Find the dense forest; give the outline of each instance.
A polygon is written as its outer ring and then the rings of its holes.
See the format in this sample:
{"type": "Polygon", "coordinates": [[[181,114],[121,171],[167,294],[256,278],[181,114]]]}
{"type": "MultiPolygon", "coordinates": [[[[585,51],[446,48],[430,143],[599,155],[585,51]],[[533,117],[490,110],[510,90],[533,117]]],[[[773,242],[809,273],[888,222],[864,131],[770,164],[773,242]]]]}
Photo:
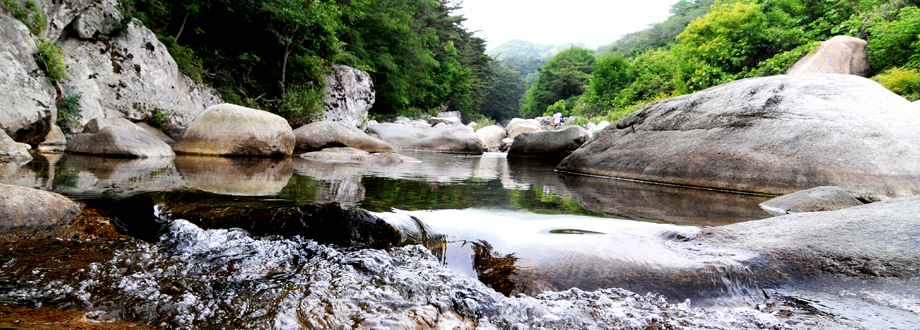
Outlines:
{"type": "Polygon", "coordinates": [[[672,6],[670,18],[645,30],[627,35],[611,45],[602,48],[603,53],[595,57],[587,56],[594,51],[573,48],[559,53],[539,70],[539,77],[521,101],[520,114],[525,117],[541,116],[559,108],[565,113],[594,118],[618,119],[656,100],[689,93],[742,78],[780,74],[822,42],[836,35],[847,35],[867,40],[873,79],[895,92],[911,100],[920,99],[920,9],[918,0],[891,1],[887,0],[746,0],[713,2],[709,0],[681,0],[672,6]]]}

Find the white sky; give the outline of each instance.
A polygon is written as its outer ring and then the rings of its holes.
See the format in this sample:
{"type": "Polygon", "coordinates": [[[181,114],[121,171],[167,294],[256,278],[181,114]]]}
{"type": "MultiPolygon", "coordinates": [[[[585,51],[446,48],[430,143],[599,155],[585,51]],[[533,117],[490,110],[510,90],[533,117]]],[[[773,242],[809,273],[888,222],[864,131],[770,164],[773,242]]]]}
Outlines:
{"type": "Polygon", "coordinates": [[[572,0],[561,1],[543,0],[463,0],[462,9],[453,12],[462,15],[468,20],[463,23],[469,31],[479,31],[474,34],[487,40],[489,49],[496,47],[511,39],[520,39],[540,44],[584,43],[591,48],[611,43],[622,35],[644,29],[649,24],[664,21],[668,17],[670,6],[679,0],[572,0]]]}

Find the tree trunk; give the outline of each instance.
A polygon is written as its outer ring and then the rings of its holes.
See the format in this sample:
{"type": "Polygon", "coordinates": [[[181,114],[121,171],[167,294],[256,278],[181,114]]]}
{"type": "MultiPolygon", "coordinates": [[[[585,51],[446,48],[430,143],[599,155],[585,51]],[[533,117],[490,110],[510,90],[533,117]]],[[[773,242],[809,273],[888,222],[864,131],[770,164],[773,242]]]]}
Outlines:
{"type": "Polygon", "coordinates": [[[179,31],[178,32],[175,38],[177,45],[178,43],[178,41],[183,31],[186,24],[187,19],[189,15],[189,13],[186,13],[179,31]]]}

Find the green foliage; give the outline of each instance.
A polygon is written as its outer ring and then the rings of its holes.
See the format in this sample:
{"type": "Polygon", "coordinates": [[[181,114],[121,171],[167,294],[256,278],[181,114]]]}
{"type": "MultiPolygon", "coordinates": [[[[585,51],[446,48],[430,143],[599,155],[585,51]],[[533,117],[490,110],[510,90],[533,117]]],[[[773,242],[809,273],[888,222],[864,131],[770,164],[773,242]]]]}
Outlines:
{"type": "Polygon", "coordinates": [[[322,98],[325,91],[321,88],[308,85],[304,86],[290,86],[285,94],[278,102],[277,108],[278,114],[286,119],[292,127],[299,127],[310,123],[320,119],[322,113],[323,103],[322,98]]]}
{"type": "Polygon", "coordinates": [[[63,96],[57,106],[57,119],[56,123],[64,132],[74,132],[78,130],[80,125],[80,122],[82,118],[80,100],[82,96],[82,93],[68,93],[63,96]]]}
{"type": "Polygon", "coordinates": [[[47,40],[42,40],[38,46],[39,52],[36,56],[40,66],[44,71],[47,79],[52,82],[58,82],[62,80],[66,77],[66,67],[64,60],[63,52],[60,47],[59,47],[52,42],[47,40]]]}
{"type": "Polygon", "coordinates": [[[553,116],[556,111],[560,112],[564,118],[565,117],[568,116],[568,112],[566,108],[566,100],[560,100],[555,103],[547,107],[546,111],[543,112],[542,116],[553,116]]]}
{"type": "Polygon", "coordinates": [[[715,0],[680,0],[670,8],[671,16],[664,22],[653,24],[647,29],[625,35],[611,45],[598,49],[603,53],[613,53],[631,57],[636,56],[647,51],[669,46],[674,44],[676,36],[680,33],[695,19],[708,13],[710,7],[715,0]]]}
{"type": "Polygon", "coordinates": [[[421,119],[423,116],[423,110],[418,108],[412,107],[408,107],[410,108],[400,109],[396,111],[396,116],[409,118],[410,119],[421,119]]]}
{"type": "Polygon", "coordinates": [[[202,82],[203,67],[203,61],[197,57],[194,50],[190,47],[179,45],[174,37],[168,35],[158,34],[157,37],[166,47],[168,51],[176,63],[180,71],[187,75],[196,82],[202,82]]]}
{"type": "Polygon", "coordinates": [[[873,77],[872,79],[878,82],[885,87],[895,93],[913,101],[920,99],[920,70],[916,69],[901,69],[897,67],[893,67],[880,74],[873,77]]]}
{"type": "Polygon", "coordinates": [[[156,108],[152,115],[152,120],[155,125],[155,126],[159,127],[163,125],[166,121],[167,110],[156,108]]]}
{"type": "Polygon", "coordinates": [[[34,0],[26,0],[23,5],[12,2],[12,0],[2,0],[2,2],[10,11],[16,19],[27,26],[32,34],[37,35],[41,34],[47,25],[43,10],[40,8],[34,0]]]}
{"type": "Polygon", "coordinates": [[[870,37],[868,41],[869,57],[874,72],[882,72],[909,62],[917,64],[920,51],[920,8],[910,6],[901,8],[894,20],[879,23],[872,26],[868,29],[870,37]]]}
{"type": "Polygon", "coordinates": [[[477,131],[482,128],[490,126],[495,125],[496,122],[490,118],[485,117],[481,117],[483,118],[479,118],[476,122],[476,125],[473,126],[474,131],[477,131]]]}
{"type": "Polygon", "coordinates": [[[481,114],[490,118],[500,121],[510,119],[518,116],[519,112],[520,101],[526,90],[525,83],[522,77],[518,73],[514,71],[503,61],[495,61],[490,64],[489,68],[493,74],[487,79],[486,83],[487,89],[480,110],[481,114]]]}
{"type": "Polygon", "coordinates": [[[584,92],[595,66],[596,62],[593,52],[586,49],[573,47],[561,52],[548,62],[546,66],[540,69],[540,76],[521,101],[521,115],[530,118],[542,115],[546,108],[560,100],[575,99],[584,92]]]}
{"type": "Polygon", "coordinates": [[[634,75],[635,73],[631,65],[628,60],[619,54],[611,56],[606,56],[600,59],[591,77],[590,83],[585,93],[582,98],[584,104],[577,113],[582,115],[595,116],[615,107],[618,103],[617,98],[621,91],[627,87],[635,81],[634,75]]]}

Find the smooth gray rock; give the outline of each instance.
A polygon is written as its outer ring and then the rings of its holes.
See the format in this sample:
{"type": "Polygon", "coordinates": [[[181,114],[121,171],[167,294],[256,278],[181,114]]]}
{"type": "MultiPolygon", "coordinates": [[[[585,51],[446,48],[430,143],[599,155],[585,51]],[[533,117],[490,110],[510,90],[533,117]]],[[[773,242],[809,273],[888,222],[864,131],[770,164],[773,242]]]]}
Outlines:
{"type": "Polygon", "coordinates": [[[367,127],[367,135],[383,140],[401,150],[430,151],[441,152],[476,154],[483,154],[482,142],[472,129],[464,126],[452,127],[426,127],[391,124],[384,123],[367,127]]]}
{"type": "Polygon", "coordinates": [[[85,123],[82,133],[89,133],[94,134],[99,132],[103,128],[110,126],[115,126],[127,129],[128,130],[138,132],[144,134],[150,134],[148,132],[132,122],[124,118],[94,118],[85,123]]]}
{"type": "Polygon", "coordinates": [[[917,224],[917,216],[920,212],[920,196],[889,200],[835,211],[800,213],[760,220],[704,229],[697,237],[698,241],[722,247],[756,252],[760,255],[751,262],[766,261],[768,265],[758,265],[776,270],[788,276],[810,276],[822,274],[839,274],[861,277],[893,277],[916,278],[920,272],[920,247],[916,240],[920,235],[920,228],[917,224]]]}
{"type": "Polygon", "coordinates": [[[29,152],[28,145],[16,142],[2,131],[0,131],[0,163],[12,162],[17,163],[25,163],[33,159],[29,152]]]}
{"type": "Polygon", "coordinates": [[[348,147],[343,148],[327,148],[319,151],[304,153],[300,157],[307,160],[320,162],[335,163],[372,164],[373,165],[388,165],[406,163],[416,163],[421,161],[411,157],[405,156],[390,152],[376,153],[370,153],[366,151],[348,147]]]}
{"type": "Polygon", "coordinates": [[[18,229],[39,229],[43,227],[67,224],[74,216],[80,212],[80,206],[71,200],[59,194],[36,189],[17,186],[0,183],[0,233],[18,229]]]}
{"type": "Polygon", "coordinates": [[[590,138],[590,134],[584,129],[579,126],[569,126],[559,130],[553,130],[523,133],[514,138],[514,142],[512,143],[508,152],[508,157],[534,158],[553,159],[561,159],[567,156],[580,147],[590,138]]]}
{"type": "Polygon", "coordinates": [[[428,123],[432,126],[434,126],[441,123],[445,124],[447,126],[458,126],[462,125],[461,119],[456,117],[442,117],[438,116],[440,117],[433,117],[428,120],[428,123]]]}
{"type": "Polygon", "coordinates": [[[56,92],[52,84],[44,77],[33,56],[38,53],[37,42],[26,26],[10,16],[0,13],[0,71],[0,127],[16,141],[38,144],[51,128],[56,110],[55,100],[56,92]]]}
{"type": "Polygon", "coordinates": [[[835,36],[821,44],[815,52],[807,55],[798,61],[788,70],[787,74],[791,75],[814,74],[849,74],[866,77],[870,74],[870,70],[867,47],[867,42],[861,39],[848,36],[835,36]]]}
{"type": "Polygon", "coordinates": [[[484,127],[475,132],[480,138],[485,148],[490,149],[497,149],[501,147],[501,141],[507,137],[505,129],[499,126],[495,125],[489,125],[491,126],[484,127]]]}
{"type": "Polygon", "coordinates": [[[370,136],[364,132],[354,127],[344,125],[338,122],[328,121],[322,121],[304,125],[293,131],[296,139],[296,149],[303,150],[313,151],[331,147],[349,147],[359,149],[368,152],[376,152],[395,153],[396,149],[391,145],[379,139],[370,136]]]}
{"type": "Polygon", "coordinates": [[[862,200],[869,201],[920,194],[920,147],[920,113],[909,102],[871,80],[851,75],[786,75],[740,80],[695,93],[653,103],[599,132],[594,138],[561,162],[557,168],[563,171],[674,184],[781,195],[818,186],[838,186],[862,200]]]}
{"type": "Polygon", "coordinates": [[[51,129],[40,144],[38,146],[38,150],[41,152],[54,152],[63,151],[66,146],[67,142],[66,136],[63,132],[61,128],[55,124],[52,124],[51,129]]]}
{"type": "Polygon", "coordinates": [[[332,74],[323,74],[326,84],[325,89],[327,93],[324,96],[323,120],[337,122],[344,125],[357,128],[365,124],[368,112],[375,102],[375,90],[372,79],[368,73],[357,69],[342,65],[332,65],[332,74]]]}
{"type": "Polygon", "coordinates": [[[525,132],[530,132],[541,131],[543,126],[540,122],[534,119],[529,119],[513,118],[506,127],[506,130],[508,137],[514,139],[518,135],[525,132]]]}
{"type": "Polygon", "coordinates": [[[295,144],[295,137],[292,129],[284,118],[265,111],[228,104],[219,104],[211,107],[188,125],[176,142],[174,149],[176,153],[195,155],[224,156],[279,157],[289,157],[293,152],[295,144]]]}
{"type": "Polygon", "coordinates": [[[513,143],[514,140],[510,138],[503,138],[501,142],[500,149],[501,151],[506,152],[508,151],[513,143]]]}
{"type": "Polygon", "coordinates": [[[143,122],[135,123],[138,128],[139,127],[149,134],[161,140],[171,147],[175,145],[175,140],[170,137],[160,130],[143,122]]]}
{"type": "Polygon", "coordinates": [[[149,158],[174,157],[175,153],[169,145],[145,132],[131,130],[118,126],[105,126],[96,133],[81,133],[73,137],[68,143],[66,149],[66,153],[129,158],[149,158]]]}
{"type": "Polygon", "coordinates": [[[771,199],[760,204],[761,208],[773,215],[778,216],[793,213],[827,211],[833,211],[863,205],[863,204],[841,188],[829,186],[824,186],[801,191],[771,199]]]}

